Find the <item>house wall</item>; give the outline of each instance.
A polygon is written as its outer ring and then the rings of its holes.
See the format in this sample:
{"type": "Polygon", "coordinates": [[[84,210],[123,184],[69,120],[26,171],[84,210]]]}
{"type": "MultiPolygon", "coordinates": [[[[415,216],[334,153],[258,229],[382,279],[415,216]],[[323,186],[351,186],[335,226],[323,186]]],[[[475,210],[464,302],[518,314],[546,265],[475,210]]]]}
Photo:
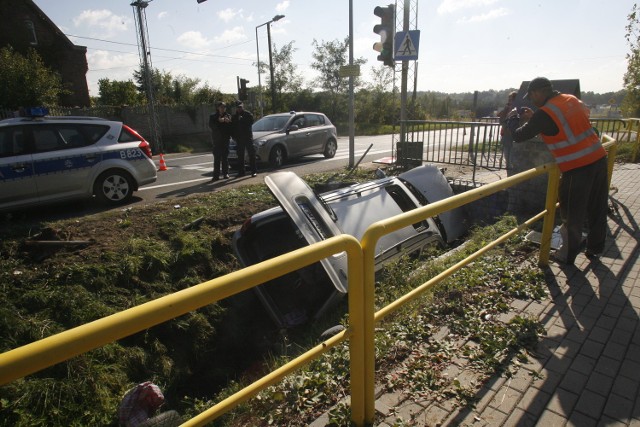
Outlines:
{"type": "Polygon", "coordinates": [[[0,0],[0,47],[10,45],[18,52],[24,55],[30,47],[35,49],[48,67],[60,73],[64,86],[73,93],[63,96],[60,101],[62,106],[75,107],[85,107],[90,105],[89,93],[86,78],[88,67],[86,56],[86,47],[74,45],[42,11],[30,0],[0,0]]]}

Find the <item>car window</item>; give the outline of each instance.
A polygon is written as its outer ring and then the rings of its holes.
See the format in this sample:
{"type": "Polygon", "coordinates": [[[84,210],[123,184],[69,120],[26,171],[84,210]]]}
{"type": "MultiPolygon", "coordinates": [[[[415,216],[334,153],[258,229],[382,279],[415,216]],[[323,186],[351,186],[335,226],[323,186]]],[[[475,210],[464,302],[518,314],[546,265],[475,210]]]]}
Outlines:
{"type": "Polygon", "coordinates": [[[67,143],[59,133],[55,127],[48,125],[40,125],[36,126],[32,126],[32,131],[33,133],[35,152],[44,152],[60,150],[68,148],[67,143]]]}
{"type": "Polygon", "coordinates": [[[25,154],[27,151],[26,141],[24,129],[20,127],[8,127],[0,129],[0,157],[7,157],[25,154]]]}
{"type": "MultiPolygon", "coordinates": [[[[396,185],[388,185],[385,189],[398,205],[403,212],[406,212],[417,208],[416,204],[410,199],[406,192],[396,185]]],[[[415,229],[419,231],[429,227],[427,220],[412,224],[415,229]]]]}
{"type": "Polygon", "coordinates": [[[307,127],[305,116],[298,116],[300,117],[296,117],[291,124],[291,126],[298,126],[299,130],[300,129],[307,127]]]}
{"type": "Polygon", "coordinates": [[[322,117],[316,114],[308,114],[306,115],[307,123],[307,127],[318,126],[322,125],[323,123],[322,117]]]}
{"type": "Polygon", "coordinates": [[[117,142],[121,143],[134,142],[141,141],[140,137],[134,133],[130,131],[127,127],[123,126],[120,135],[117,142]]]}
{"type": "Polygon", "coordinates": [[[282,129],[286,124],[291,116],[265,116],[257,121],[252,125],[252,129],[254,132],[269,131],[274,131],[282,129]]]}
{"type": "Polygon", "coordinates": [[[31,126],[33,135],[36,152],[44,152],[84,147],[95,143],[108,131],[109,127],[102,125],[88,125],[69,123],[58,123],[56,124],[50,124],[31,126]]]}

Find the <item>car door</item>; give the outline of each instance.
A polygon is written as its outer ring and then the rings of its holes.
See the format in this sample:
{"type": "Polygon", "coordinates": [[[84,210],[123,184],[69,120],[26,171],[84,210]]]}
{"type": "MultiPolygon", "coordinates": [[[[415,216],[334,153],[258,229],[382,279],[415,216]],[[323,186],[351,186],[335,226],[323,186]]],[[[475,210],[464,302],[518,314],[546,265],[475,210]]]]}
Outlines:
{"type": "Polygon", "coordinates": [[[29,149],[27,126],[7,126],[0,129],[0,209],[22,206],[37,202],[37,189],[33,166],[33,159],[29,149]]]}
{"type": "Polygon", "coordinates": [[[316,154],[323,153],[324,149],[324,144],[326,140],[325,131],[326,127],[322,125],[325,120],[321,120],[321,116],[317,114],[305,114],[306,134],[308,141],[307,147],[309,148],[306,154],[316,154]]]}
{"type": "Polygon", "coordinates": [[[92,142],[81,129],[81,125],[72,123],[48,123],[33,124],[32,129],[34,145],[33,161],[39,198],[43,201],[71,198],[91,194],[92,190],[92,184],[91,179],[92,167],[101,161],[101,154],[98,150],[91,146],[92,142]]]}
{"type": "Polygon", "coordinates": [[[296,115],[287,126],[286,132],[286,136],[288,156],[291,158],[304,156],[309,153],[309,142],[308,131],[306,128],[306,124],[304,115],[296,115]]]}
{"type": "MultiPolygon", "coordinates": [[[[264,178],[266,184],[283,209],[289,216],[304,239],[310,244],[318,242],[343,233],[335,221],[335,214],[330,209],[301,178],[294,173],[285,171],[274,173],[264,178]]],[[[336,290],[342,294],[347,294],[347,261],[345,252],[320,261],[329,276],[336,290]]]]}

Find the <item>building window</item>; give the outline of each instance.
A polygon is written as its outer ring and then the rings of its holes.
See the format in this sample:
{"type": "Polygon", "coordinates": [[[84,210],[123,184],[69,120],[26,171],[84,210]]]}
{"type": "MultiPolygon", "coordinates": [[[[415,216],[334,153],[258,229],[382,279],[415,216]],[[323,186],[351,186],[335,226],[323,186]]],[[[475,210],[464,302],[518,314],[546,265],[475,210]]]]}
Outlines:
{"type": "Polygon", "coordinates": [[[35,27],[32,21],[30,20],[25,20],[26,33],[27,39],[32,46],[34,46],[38,44],[37,38],[36,36],[35,27]]]}

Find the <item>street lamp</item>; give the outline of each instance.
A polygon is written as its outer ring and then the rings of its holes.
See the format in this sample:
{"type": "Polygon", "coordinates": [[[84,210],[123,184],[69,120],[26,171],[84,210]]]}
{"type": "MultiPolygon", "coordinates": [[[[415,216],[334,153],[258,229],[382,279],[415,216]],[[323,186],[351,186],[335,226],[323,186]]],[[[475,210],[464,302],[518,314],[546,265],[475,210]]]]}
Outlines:
{"type": "Polygon", "coordinates": [[[263,102],[261,80],[261,75],[259,52],[258,27],[259,28],[266,25],[267,29],[269,48],[269,55],[270,77],[271,81],[272,103],[272,109],[275,109],[275,96],[274,73],[272,57],[271,37],[270,28],[270,24],[284,18],[284,15],[275,15],[271,20],[255,27],[256,36],[257,58],[258,79],[258,83],[260,95],[260,113],[262,117],[264,115],[263,106],[263,102]]]}

